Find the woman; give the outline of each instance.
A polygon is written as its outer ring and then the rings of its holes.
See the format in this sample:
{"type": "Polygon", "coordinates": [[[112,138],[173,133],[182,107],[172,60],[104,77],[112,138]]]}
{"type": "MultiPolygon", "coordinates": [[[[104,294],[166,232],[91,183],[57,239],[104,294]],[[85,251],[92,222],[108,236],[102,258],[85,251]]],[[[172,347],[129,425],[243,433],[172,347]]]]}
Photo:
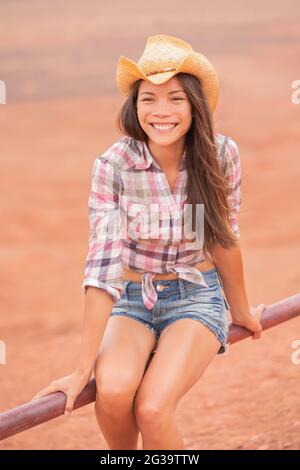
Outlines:
{"type": "Polygon", "coordinates": [[[137,64],[120,56],[117,73],[117,85],[127,98],[118,117],[118,126],[125,135],[94,162],[89,207],[91,232],[83,288],[85,293],[84,324],[78,368],[71,375],[55,381],[36,395],[34,399],[59,390],[67,394],[66,415],[71,412],[76,398],[87,383],[94,369],[97,391],[95,409],[98,423],[110,449],[136,449],[140,430],[144,449],[184,449],[184,443],[175,420],[175,411],[180,400],[201,376],[216,354],[225,353],[228,334],[228,307],[233,322],[250,330],[254,339],[259,338],[262,330],[259,318],[265,306],[249,307],[244,284],[238,225],[236,214],[240,207],[240,163],[237,145],[231,138],[213,132],[213,116],[219,96],[218,79],[214,68],[204,55],[194,52],[189,43],[170,36],[158,35],[149,37],[142,56],[137,64]],[[192,209],[192,218],[186,215],[186,207],[192,209]]]}

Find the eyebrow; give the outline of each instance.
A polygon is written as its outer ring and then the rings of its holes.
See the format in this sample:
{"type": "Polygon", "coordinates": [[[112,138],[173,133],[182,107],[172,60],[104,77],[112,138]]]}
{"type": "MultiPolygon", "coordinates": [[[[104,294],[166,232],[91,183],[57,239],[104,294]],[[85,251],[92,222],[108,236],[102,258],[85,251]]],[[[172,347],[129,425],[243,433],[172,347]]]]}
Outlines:
{"type": "MultiPolygon", "coordinates": [[[[185,93],[184,90],[172,90],[174,91],[170,91],[169,94],[173,94],[179,92],[185,93]]],[[[141,92],[140,95],[144,94],[155,95],[155,93],[151,92],[141,92]]]]}

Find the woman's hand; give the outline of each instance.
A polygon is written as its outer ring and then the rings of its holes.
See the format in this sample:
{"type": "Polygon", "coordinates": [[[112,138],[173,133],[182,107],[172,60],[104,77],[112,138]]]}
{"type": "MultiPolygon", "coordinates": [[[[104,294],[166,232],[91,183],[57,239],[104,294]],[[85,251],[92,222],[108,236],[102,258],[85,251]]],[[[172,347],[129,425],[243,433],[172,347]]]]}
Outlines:
{"type": "Polygon", "coordinates": [[[260,323],[261,316],[266,307],[266,305],[265,304],[261,304],[256,307],[254,307],[250,306],[250,310],[249,314],[239,318],[232,318],[232,323],[243,327],[249,330],[253,333],[252,338],[253,339],[258,339],[261,337],[262,327],[260,323]]]}
{"type": "Polygon", "coordinates": [[[50,383],[47,387],[43,389],[34,396],[31,401],[35,400],[44,396],[58,391],[62,391],[67,395],[67,399],[65,407],[65,415],[69,415],[73,409],[75,400],[80,393],[84,388],[88,382],[91,374],[76,371],[71,374],[60,379],[55,380],[50,383]]]}

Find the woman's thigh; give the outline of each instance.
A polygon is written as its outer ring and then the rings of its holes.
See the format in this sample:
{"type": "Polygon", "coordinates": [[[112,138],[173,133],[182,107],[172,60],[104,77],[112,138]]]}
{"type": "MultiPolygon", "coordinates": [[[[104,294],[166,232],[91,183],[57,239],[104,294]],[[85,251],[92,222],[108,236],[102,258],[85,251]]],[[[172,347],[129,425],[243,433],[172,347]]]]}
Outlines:
{"type": "Polygon", "coordinates": [[[94,371],[97,389],[97,394],[103,394],[114,395],[114,393],[123,394],[131,394],[135,392],[141,381],[151,354],[156,344],[156,339],[153,333],[143,324],[131,318],[119,315],[110,317],[107,324],[96,359],[94,371]]]}
{"type": "Polygon", "coordinates": [[[159,413],[173,411],[185,393],[196,383],[212,360],[216,355],[220,347],[220,342],[209,328],[194,319],[188,318],[182,318],[172,323],[165,328],[160,337],[155,353],[143,378],[135,399],[135,403],[136,411],[155,410],[159,413]],[[159,390],[159,393],[153,394],[153,390],[159,390]]]}

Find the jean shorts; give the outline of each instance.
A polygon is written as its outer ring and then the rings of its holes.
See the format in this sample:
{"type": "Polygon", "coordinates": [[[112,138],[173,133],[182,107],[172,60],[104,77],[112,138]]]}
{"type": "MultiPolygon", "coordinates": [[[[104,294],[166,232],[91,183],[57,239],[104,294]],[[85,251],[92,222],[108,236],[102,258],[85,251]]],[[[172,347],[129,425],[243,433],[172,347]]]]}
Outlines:
{"type": "Polygon", "coordinates": [[[221,344],[218,354],[226,352],[228,348],[227,342],[229,325],[227,311],[229,307],[224,294],[222,282],[217,270],[214,268],[202,273],[208,287],[193,283],[184,279],[179,278],[171,280],[156,280],[152,281],[157,294],[157,299],[156,303],[152,309],[147,309],[144,304],[142,298],[142,284],[138,282],[128,281],[123,280],[123,293],[119,301],[115,303],[110,316],[126,316],[134,319],[142,323],[154,333],[157,340],[165,327],[179,319],[184,318],[190,318],[199,321],[211,330],[216,336],[221,344]],[[158,291],[157,285],[167,286],[162,290],[158,291]]]}

